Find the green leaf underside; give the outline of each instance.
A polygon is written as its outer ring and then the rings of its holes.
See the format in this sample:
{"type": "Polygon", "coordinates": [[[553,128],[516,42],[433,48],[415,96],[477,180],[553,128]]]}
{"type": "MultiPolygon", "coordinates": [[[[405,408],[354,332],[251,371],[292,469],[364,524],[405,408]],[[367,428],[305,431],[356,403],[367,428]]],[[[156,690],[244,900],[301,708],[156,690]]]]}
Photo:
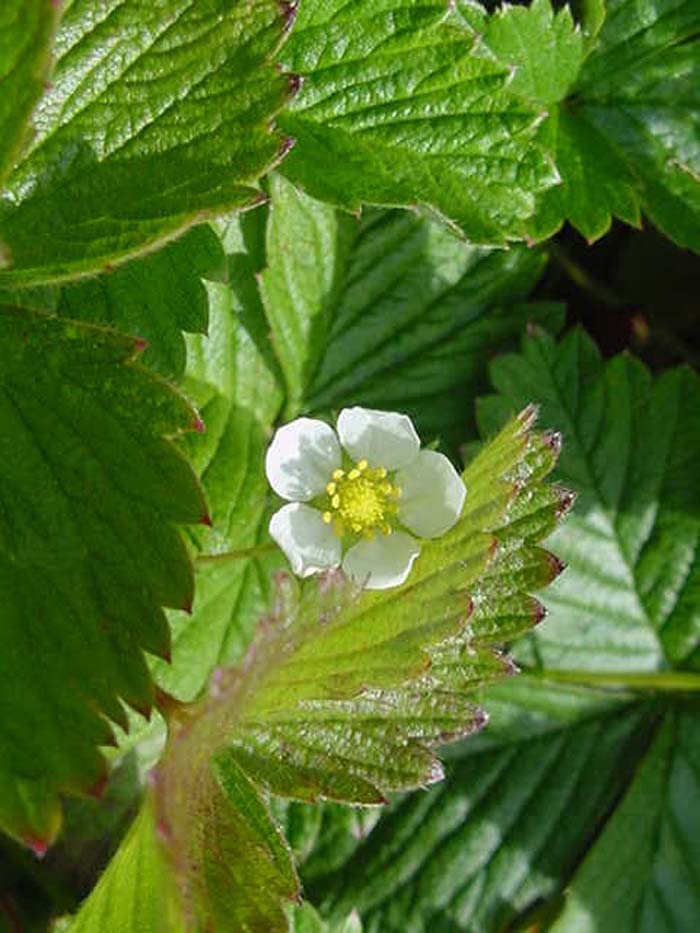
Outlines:
{"type": "Polygon", "coordinates": [[[557,181],[552,164],[532,140],[543,111],[516,99],[507,88],[509,72],[486,50],[464,20],[458,6],[432,0],[363,0],[349,4],[343,0],[324,0],[302,6],[292,35],[282,54],[284,65],[304,78],[301,91],[281,117],[281,124],[297,141],[283,168],[284,174],[319,199],[354,210],[364,202],[389,206],[421,206],[442,218],[476,243],[499,244],[523,236],[526,219],[534,212],[537,195],[557,181]]]}
{"type": "Polygon", "coordinates": [[[143,711],[150,709],[153,691],[142,650],[164,655],[169,651],[169,631],[161,606],[186,606],[193,600],[191,565],[174,523],[196,523],[207,513],[203,497],[187,463],[164,436],[192,427],[194,412],[183,399],[137,364],[134,340],[98,328],[7,308],[0,315],[0,608],[2,616],[0,654],[0,782],[2,786],[0,824],[10,833],[40,844],[51,840],[58,827],[57,790],[83,790],[100,781],[105,767],[96,747],[113,740],[110,728],[100,714],[123,725],[126,716],[121,700],[143,711]]]}
{"type": "MultiPolygon", "coordinates": [[[[50,57],[49,50],[56,18],[55,5],[48,0],[27,3],[23,0],[5,0],[0,11],[0,183],[4,178],[27,136],[29,120],[33,106],[43,90],[50,68],[50,57]]],[[[0,267],[2,267],[2,249],[0,245],[0,267]]]]}
{"type": "Polygon", "coordinates": [[[700,107],[700,8],[694,0],[662,0],[650,6],[631,0],[608,0],[605,20],[595,43],[585,43],[582,34],[574,32],[570,16],[564,10],[552,19],[550,0],[538,0],[528,8],[512,7],[489,20],[483,16],[486,43],[502,63],[518,66],[512,89],[526,100],[547,103],[562,100],[541,129],[540,143],[552,150],[563,183],[544,194],[540,209],[530,228],[535,240],[549,236],[567,219],[590,241],[606,233],[615,217],[638,227],[642,211],[677,244],[700,250],[700,151],[694,117],[700,107]],[[559,55],[566,55],[567,67],[553,70],[559,55]],[[584,45],[589,53],[584,62],[581,56],[584,45]]]}
{"type": "Polygon", "coordinates": [[[264,471],[264,455],[283,399],[267,340],[267,328],[255,285],[253,264],[241,242],[228,248],[230,285],[209,283],[210,319],[208,337],[188,337],[188,374],[183,390],[197,403],[206,431],[186,438],[186,452],[201,480],[209,506],[212,528],[197,530],[195,546],[205,556],[196,562],[193,614],[171,613],[173,637],[172,664],[154,660],[154,668],[159,684],[180,700],[192,701],[203,689],[215,667],[241,659],[259,621],[271,602],[271,572],[282,564],[278,552],[258,557],[229,559],[225,556],[258,546],[267,540],[268,486],[264,471]]]}
{"type": "Polygon", "coordinates": [[[31,146],[8,179],[0,205],[0,233],[13,265],[0,276],[0,285],[28,285],[89,274],[160,244],[206,217],[256,203],[260,194],[249,186],[282,156],[286,140],[271,127],[271,120],[289,96],[289,82],[272,64],[283,38],[285,18],[278,0],[254,0],[250,2],[170,0],[148,5],[135,0],[104,0],[96,7],[92,0],[74,0],[64,11],[56,39],[54,83],[41,100],[35,114],[36,135],[31,146]]]}
{"type": "Polygon", "coordinates": [[[341,916],[348,904],[358,907],[367,931],[422,931],[433,928],[478,931],[505,929],[532,904],[557,894],[598,824],[614,806],[650,740],[653,729],[647,706],[635,704],[631,698],[574,686],[560,686],[524,676],[484,691],[491,718],[487,731],[456,747],[447,764],[448,779],[425,794],[400,797],[339,871],[315,876],[307,895],[321,904],[325,916],[341,916]]]}
{"type": "Polygon", "coordinates": [[[479,407],[480,424],[488,432],[536,390],[541,403],[541,417],[564,433],[565,441],[558,476],[580,494],[574,517],[554,536],[555,551],[569,563],[569,572],[548,592],[549,619],[535,636],[536,659],[546,668],[574,668],[596,671],[647,671],[679,666],[697,670],[700,665],[700,498],[695,480],[700,469],[700,380],[688,369],[670,370],[654,382],[645,368],[631,357],[620,356],[604,364],[589,337],[575,330],[559,346],[544,334],[525,340],[522,355],[507,355],[492,363],[491,374],[498,395],[482,400],[479,407]]]}
{"type": "Polygon", "coordinates": [[[300,588],[288,577],[280,581],[275,608],[242,666],[219,672],[212,682],[209,696],[182,717],[156,773],[157,816],[169,835],[174,856],[192,860],[193,871],[180,877],[185,901],[195,900],[206,917],[214,916],[221,893],[199,891],[202,828],[210,825],[211,762],[234,768],[271,793],[300,800],[333,799],[350,803],[382,803],[388,790],[432,784],[443,774],[431,748],[470,733],[485,720],[470,694],[481,684],[501,677],[511,670],[508,660],[490,646],[532,627],[542,616],[541,606],[527,592],[547,585],[561,569],[558,560],[536,545],[571,503],[568,492],[540,484],[555,462],[557,449],[550,436],[532,434],[530,411],[509,424],[466,471],[467,505],[458,526],[437,542],[427,542],[407,584],[393,591],[360,594],[335,571],[300,588]]]}
{"type": "Polygon", "coordinates": [[[441,226],[400,211],[367,211],[360,222],[308,197],[278,175],[271,178],[271,211],[267,243],[267,266],[261,278],[261,292],[287,388],[286,417],[354,404],[409,412],[423,437],[458,443],[465,438],[465,403],[485,385],[487,357],[512,342],[531,321],[556,330],[561,322],[561,308],[553,304],[520,304],[535,284],[544,266],[544,254],[516,246],[505,252],[472,247],[455,238],[441,226]]]}
{"type": "Polygon", "coordinates": [[[208,298],[203,278],[220,276],[226,270],[220,240],[209,226],[202,225],[186,233],[183,237],[161,250],[95,278],[64,286],[60,291],[57,303],[57,313],[69,318],[110,325],[122,331],[145,339],[148,344],[140,362],[152,367],[165,376],[179,378],[183,375],[186,361],[186,347],[182,331],[206,333],[208,325],[208,298]]]}

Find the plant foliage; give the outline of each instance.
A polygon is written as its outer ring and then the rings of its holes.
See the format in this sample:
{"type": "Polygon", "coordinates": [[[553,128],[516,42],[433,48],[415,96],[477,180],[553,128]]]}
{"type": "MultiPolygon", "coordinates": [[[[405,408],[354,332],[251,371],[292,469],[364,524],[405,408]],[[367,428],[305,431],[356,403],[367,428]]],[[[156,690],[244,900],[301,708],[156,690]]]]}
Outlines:
{"type": "Polygon", "coordinates": [[[31,0],[4,0],[0,14],[0,830],[0,930],[167,933],[294,930],[304,933],[449,930],[689,931],[700,916],[697,695],[700,688],[700,350],[697,341],[700,235],[700,5],[694,0],[533,0],[512,6],[489,0],[31,0]],[[409,413],[427,445],[463,464],[467,495],[461,519],[442,538],[426,541],[407,581],[396,589],[366,592],[336,571],[295,582],[267,530],[276,503],[265,477],[265,453],[276,428],[299,415],[331,420],[350,404],[409,413]]]}

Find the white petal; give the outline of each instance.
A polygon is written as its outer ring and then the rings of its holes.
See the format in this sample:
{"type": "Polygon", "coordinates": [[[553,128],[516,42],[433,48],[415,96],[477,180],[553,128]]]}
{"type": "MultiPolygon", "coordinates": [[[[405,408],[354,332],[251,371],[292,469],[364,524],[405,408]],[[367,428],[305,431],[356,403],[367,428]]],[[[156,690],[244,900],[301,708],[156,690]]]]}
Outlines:
{"type": "Polygon", "coordinates": [[[321,570],[339,566],[341,557],[341,543],[330,525],[324,524],[321,512],[309,506],[297,503],[291,503],[284,506],[273,515],[269,524],[269,533],[284,552],[295,574],[304,578],[321,570]]]}
{"type": "Polygon", "coordinates": [[[299,418],[278,429],[274,436],[266,455],[266,474],[271,486],[277,494],[288,500],[305,502],[323,493],[333,471],[341,466],[341,450],[335,433],[331,427],[322,421],[305,418],[299,418]]]}
{"type": "Polygon", "coordinates": [[[354,407],[341,410],[337,425],[341,444],[355,461],[366,459],[371,466],[393,470],[406,465],[417,456],[420,446],[420,441],[410,418],[404,414],[354,407]]]}
{"type": "Polygon", "coordinates": [[[446,456],[440,453],[423,449],[411,464],[396,473],[395,482],[401,487],[402,495],[399,501],[398,517],[409,530],[420,537],[431,538],[441,536],[454,525],[460,516],[466,494],[465,484],[446,456]]]}
{"type": "Polygon", "coordinates": [[[365,585],[367,589],[383,589],[397,586],[406,581],[413,563],[420,551],[420,544],[406,533],[398,532],[387,536],[378,533],[373,539],[364,539],[349,549],[344,558],[342,566],[345,573],[356,582],[365,585]]]}

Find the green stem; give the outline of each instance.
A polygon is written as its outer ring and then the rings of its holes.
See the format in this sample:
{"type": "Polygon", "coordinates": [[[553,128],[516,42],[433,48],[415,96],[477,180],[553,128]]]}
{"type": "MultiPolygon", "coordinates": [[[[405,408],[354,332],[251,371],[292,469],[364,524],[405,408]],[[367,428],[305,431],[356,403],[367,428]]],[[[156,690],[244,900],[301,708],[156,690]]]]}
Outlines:
{"type": "Polygon", "coordinates": [[[593,686],[606,686],[612,688],[667,692],[691,692],[700,691],[700,674],[686,671],[635,672],[595,672],[580,670],[531,669],[523,668],[523,673],[552,681],[593,686]]]}
{"type": "Polygon", "coordinates": [[[260,556],[276,551],[277,545],[272,542],[261,545],[237,550],[208,554],[201,554],[196,557],[196,563],[212,563],[236,560],[260,556]]]}
{"type": "Polygon", "coordinates": [[[547,249],[551,257],[577,286],[594,297],[607,307],[619,309],[623,303],[613,290],[590,274],[583,266],[576,262],[562,246],[554,241],[550,241],[547,245],[547,249]]]}

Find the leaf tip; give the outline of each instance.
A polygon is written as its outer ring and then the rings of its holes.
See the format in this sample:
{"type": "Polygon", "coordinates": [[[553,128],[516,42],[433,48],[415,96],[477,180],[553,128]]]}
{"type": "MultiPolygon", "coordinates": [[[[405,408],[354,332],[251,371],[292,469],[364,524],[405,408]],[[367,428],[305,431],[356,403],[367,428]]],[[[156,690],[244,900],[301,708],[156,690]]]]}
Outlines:
{"type": "MultiPolygon", "coordinates": [[[[479,707],[475,711],[473,722],[473,727],[471,731],[473,733],[477,732],[484,728],[489,723],[489,715],[487,711],[479,707]]],[[[518,671],[517,667],[515,664],[516,672],[518,671]]]]}
{"type": "Polygon", "coordinates": [[[284,139],[278,151],[278,158],[280,161],[286,157],[286,156],[296,144],[296,138],[288,136],[284,138],[284,139]]]}
{"type": "Polygon", "coordinates": [[[298,93],[303,83],[303,77],[298,74],[290,73],[286,76],[290,94],[293,98],[298,93]]]}
{"type": "Polygon", "coordinates": [[[429,786],[443,781],[445,777],[444,767],[442,763],[439,759],[432,759],[428,773],[425,780],[425,786],[429,786]]]}
{"type": "Polygon", "coordinates": [[[529,403],[520,413],[518,417],[523,431],[527,431],[530,430],[537,420],[539,413],[539,406],[534,403],[529,403]]]}
{"type": "Polygon", "coordinates": [[[33,852],[37,859],[42,860],[46,855],[51,845],[51,841],[35,837],[26,837],[24,841],[28,848],[33,852]]]}
{"type": "Polygon", "coordinates": [[[542,438],[543,442],[552,452],[556,459],[558,458],[561,452],[562,446],[562,434],[558,431],[548,431],[543,433],[542,438]]]}
{"type": "Polygon", "coordinates": [[[87,789],[86,794],[98,801],[102,800],[104,797],[108,782],[108,775],[105,771],[92,786],[87,789]]]}
{"type": "Polygon", "coordinates": [[[558,501],[556,509],[556,517],[561,520],[571,509],[575,503],[577,498],[577,494],[575,491],[562,487],[556,487],[556,490],[558,501]]]}
{"type": "Polygon", "coordinates": [[[193,611],[193,599],[190,595],[185,600],[180,607],[181,611],[185,612],[186,614],[191,616],[193,611]]]}
{"type": "MultiPolygon", "coordinates": [[[[533,600],[533,611],[532,616],[533,622],[533,626],[537,625],[545,619],[548,613],[547,607],[538,600],[533,600]]],[[[552,559],[555,556],[551,555],[552,559]]]]}
{"type": "Polygon", "coordinates": [[[207,527],[212,527],[213,523],[212,524],[212,519],[209,513],[205,512],[201,518],[199,523],[207,527]]]}
{"type": "Polygon", "coordinates": [[[560,575],[568,566],[566,562],[550,552],[547,552],[547,557],[551,570],[550,583],[560,575]]]}
{"type": "Polygon", "coordinates": [[[284,29],[287,33],[293,26],[298,10],[298,3],[294,0],[278,0],[284,21],[284,29]]]}

